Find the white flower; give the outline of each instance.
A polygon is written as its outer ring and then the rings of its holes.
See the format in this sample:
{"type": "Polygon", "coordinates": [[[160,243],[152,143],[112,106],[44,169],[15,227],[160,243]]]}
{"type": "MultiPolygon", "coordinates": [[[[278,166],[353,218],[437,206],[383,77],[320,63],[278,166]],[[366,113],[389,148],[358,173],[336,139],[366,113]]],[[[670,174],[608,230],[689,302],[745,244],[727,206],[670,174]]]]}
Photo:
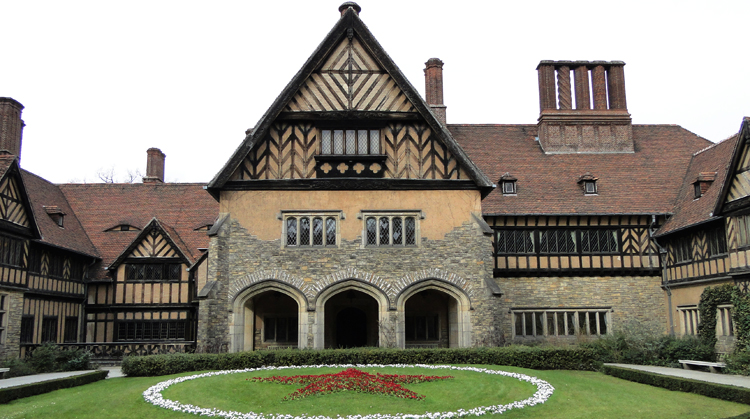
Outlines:
{"type": "Polygon", "coordinates": [[[181,377],[161,382],[144,391],[143,396],[146,401],[162,408],[198,415],[231,419],[447,419],[458,418],[471,415],[476,416],[487,414],[501,414],[509,410],[543,403],[554,393],[554,387],[544,380],[523,374],[473,367],[459,367],[448,365],[431,365],[417,364],[413,365],[395,364],[386,365],[374,364],[342,364],[338,365],[292,366],[252,368],[239,370],[226,370],[181,377]],[[334,418],[326,416],[312,416],[304,415],[296,416],[280,414],[268,414],[249,412],[245,413],[233,411],[225,411],[216,409],[203,408],[163,398],[161,392],[173,384],[195,379],[213,376],[267,370],[274,370],[312,368],[322,367],[341,368],[410,368],[445,369],[468,371],[505,376],[528,382],[536,386],[537,390],[530,398],[503,405],[484,406],[473,408],[468,410],[460,409],[448,412],[428,412],[424,414],[381,414],[338,416],[334,418]]]}

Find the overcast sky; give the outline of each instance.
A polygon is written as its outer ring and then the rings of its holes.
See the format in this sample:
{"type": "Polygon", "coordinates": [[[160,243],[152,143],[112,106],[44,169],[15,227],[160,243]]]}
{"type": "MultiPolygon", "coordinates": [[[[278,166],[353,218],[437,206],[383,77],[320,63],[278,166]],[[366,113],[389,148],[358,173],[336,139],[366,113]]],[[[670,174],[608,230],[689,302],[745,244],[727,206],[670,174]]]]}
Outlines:
{"type": "MultiPolygon", "coordinates": [[[[171,182],[208,182],[230,157],[241,141],[338,20],[341,0],[301,1],[77,1],[0,0],[3,35],[0,50],[0,96],[12,97],[25,105],[22,167],[55,182],[97,181],[97,171],[114,169],[121,179],[127,171],[145,172],[146,149],[159,146],[166,155],[166,179],[171,182]]],[[[743,116],[750,115],[750,60],[748,23],[750,1],[510,1],[360,0],[361,18],[418,91],[424,93],[423,63],[433,56],[444,60],[445,101],[449,123],[534,124],[539,112],[536,66],[540,60],[624,60],[628,108],[635,124],[677,124],[709,140],[719,141],[737,132],[743,116]]]]}

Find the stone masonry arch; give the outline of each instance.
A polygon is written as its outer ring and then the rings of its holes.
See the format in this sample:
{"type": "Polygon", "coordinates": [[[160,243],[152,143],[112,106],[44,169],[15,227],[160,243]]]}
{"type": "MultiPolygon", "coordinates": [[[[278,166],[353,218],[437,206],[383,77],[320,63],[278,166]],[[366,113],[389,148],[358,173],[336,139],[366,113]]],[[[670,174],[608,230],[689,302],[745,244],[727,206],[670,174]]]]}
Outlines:
{"type": "Polygon", "coordinates": [[[442,279],[430,278],[413,282],[402,290],[397,297],[396,303],[396,307],[398,315],[396,328],[397,338],[397,346],[400,348],[405,348],[406,341],[405,336],[406,312],[406,302],[410,298],[423,291],[432,290],[445,294],[455,301],[455,308],[451,314],[455,318],[449,319],[451,329],[455,327],[456,341],[450,346],[467,347],[471,346],[471,320],[470,313],[472,309],[470,294],[463,289],[456,286],[454,283],[448,282],[442,279]]]}
{"type": "Polygon", "coordinates": [[[254,313],[253,301],[254,297],[267,292],[276,291],[289,297],[297,303],[298,323],[297,333],[298,337],[297,341],[299,349],[307,347],[308,323],[308,317],[307,313],[308,303],[306,296],[296,287],[286,282],[282,282],[275,279],[266,279],[268,280],[257,281],[239,291],[232,293],[232,313],[230,327],[231,352],[245,351],[253,349],[254,313]]]}

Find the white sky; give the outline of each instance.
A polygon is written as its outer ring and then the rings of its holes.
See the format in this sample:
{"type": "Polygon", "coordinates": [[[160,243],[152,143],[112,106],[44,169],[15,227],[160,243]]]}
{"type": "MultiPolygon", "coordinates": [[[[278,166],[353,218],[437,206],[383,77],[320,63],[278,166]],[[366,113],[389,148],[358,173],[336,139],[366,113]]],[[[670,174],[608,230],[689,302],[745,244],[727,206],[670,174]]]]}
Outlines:
{"type": "MultiPolygon", "coordinates": [[[[114,169],[121,178],[129,170],[145,173],[146,148],[159,146],[166,155],[167,181],[208,182],[230,157],[241,141],[338,20],[341,0],[233,1],[78,1],[0,0],[3,40],[0,45],[0,96],[12,97],[25,105],[22,167],[55,182],[97,181],[96,171],[114,169]]],[[[750,114],[750,65],[748,21],[750,1],[519,1],[360,0],[361,18],[419,92],[424,93],[423,63],[433,56],[444,60],[444,95],[449,123],[535,123],[539,112],[536,66],[540,60],[625,60],[625,72],[628,108],[635,124],[677,124],[714,142],[738,132],[742,117],[750,114]]]]}

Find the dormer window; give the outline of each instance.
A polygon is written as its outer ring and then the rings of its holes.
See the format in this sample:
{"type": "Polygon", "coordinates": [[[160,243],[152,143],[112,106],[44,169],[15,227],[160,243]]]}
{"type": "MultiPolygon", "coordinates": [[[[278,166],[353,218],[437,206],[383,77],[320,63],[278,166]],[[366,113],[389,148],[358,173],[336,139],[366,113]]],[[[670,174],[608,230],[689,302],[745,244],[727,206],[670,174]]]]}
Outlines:
{"type": "Polygon", "coordinates": [[[59,227],[64,228],[64,217],[66,214],[57,206],[44,206],[45,210],[49,216],[59,227]]]}
{"type": "Polygon", "coordinates": [[[708,189],[715,179],[717,172],[700,172],[695,182],[693,183],[694,187],[694,198],[697,199],[704,195],[708,189]]]}
{"type": "Polygon", "coordinates": [[[598,178],[594,177],[590,172],[586,172],[585,174],[580,177],[578,183],[582,186],[585,195],[597,195],[598,193],[597,182],[598,178]]]}
{"type": "Polygon", "coordinates": [[[501,189],[503,195],[517,195],[517,184],[516,186],[517,179],[506,172],[500,179],[499,181],[501,189]]]}
{"type": "Polygon", "coordinates": [[[120,224],[107,229],[108,230],[104,230],[108,232],[119,231],[139,231],[140,229],[132,225],[126,224],[120,224]]]}
{"type": "Polygon", "coordinates": [[[323,129],[321,132],[321,154],[326,155],[375,155],[380,154],[380,131],[376,129],[323,129]]]}

